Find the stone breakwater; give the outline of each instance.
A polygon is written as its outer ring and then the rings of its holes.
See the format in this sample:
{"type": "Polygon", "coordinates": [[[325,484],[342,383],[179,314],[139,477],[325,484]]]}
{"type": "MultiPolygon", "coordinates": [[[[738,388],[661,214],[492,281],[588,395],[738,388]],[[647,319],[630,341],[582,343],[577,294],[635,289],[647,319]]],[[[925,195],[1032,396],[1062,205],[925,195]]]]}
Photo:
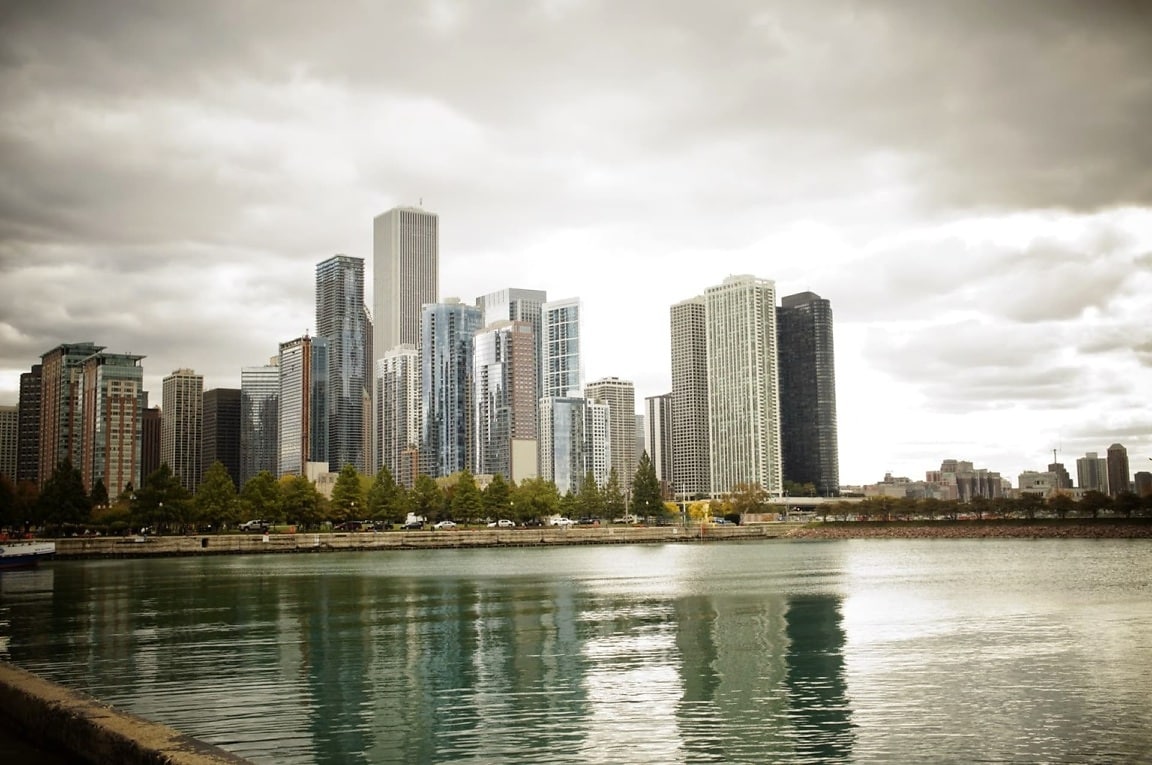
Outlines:
{"type": "Polygon", "coordinates": [[[905,523],[859,522],[812,524],[790,530],[782,536],[789,539],[927,538],[961,539],[980,538],[1067,538],[1082,539],[1105,538],[1152,538],[1152,523],[1148,519],[1127,521],[1109,520],[1102,521],[1029,522],[1023,521],[946,521],[905,523]]]}

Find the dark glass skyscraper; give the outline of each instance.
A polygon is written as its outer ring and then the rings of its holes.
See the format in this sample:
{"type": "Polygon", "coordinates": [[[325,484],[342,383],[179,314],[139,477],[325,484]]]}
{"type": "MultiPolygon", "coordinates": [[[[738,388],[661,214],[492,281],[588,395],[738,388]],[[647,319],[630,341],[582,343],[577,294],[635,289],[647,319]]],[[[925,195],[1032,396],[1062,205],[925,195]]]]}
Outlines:
{"type": "Polygon", "coordinates": [[[328,442],[330,470],[337,471],[349,463],[365,473],[369,469],[365,442],[366,420],[365,400],[370,366],[366,357],[368,325],[364,299],[364,260],[337,254],[316,266],[316,335],[327,340],[329,356],[328,442]]]}
{"type": "Polygon", "coordinates": [[[203,395],[203,416],[202,421],[201,476],[205,475],[217,460],[222,463],[238,489],[240,488],[240,453],[241,389],[218,388],[206,391],[203,395]]]}
{"type": "Polygon", "coordinates": [[[42,366],[35,363],[28,372],[22,373],[20,378],[18,414],[18,432],[16,480],[39,483],[41,397],[42,383],[42,366]]]}
{"type": "Polygon", "coordinates": [[[836,496],[839,490],[838,447],[833,337],[833,316],[829,302],[810,291],[784,297],[777,312],[778,354],[781,431],[784,480],[801,484],[813,484],[819,496],[836,496]]]}

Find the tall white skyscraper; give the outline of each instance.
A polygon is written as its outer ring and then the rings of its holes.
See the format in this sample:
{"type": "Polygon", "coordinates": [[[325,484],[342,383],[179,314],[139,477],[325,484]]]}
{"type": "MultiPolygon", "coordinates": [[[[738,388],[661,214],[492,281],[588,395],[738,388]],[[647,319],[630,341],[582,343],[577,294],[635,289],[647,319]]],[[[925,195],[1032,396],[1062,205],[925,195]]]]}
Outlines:
{"type": "Polygon", "coordinates": [[[610,422],[607,435],[610,443],[611,468],[616,471],[619,485],[625,496],[629,495],[633,478],[637,467],[638,457],[635,451],[636,435],[635,391],[633,382],[613,377],[609,377],[587,384],[584,397],[591,403],[607,404],[610,414],[610,422]]]}
{"type": "Polygon", "coordinates": [[[683,499],[710,496],[707,339],[705,328],[705,302],[702,295],[673,305],[670,310],[672,399],[671,412],[671,479],[673,495],[683,499]]]}
{"type": "Polygon", "coordinates": [[[200,484],[202,436],[203,377],[190,369],[178,369],[162,380],[161,437],[160,463],[166,463],[185,489],[194,492],[200,484]]]}
{"type": "Polygon", "coordinates": [[[561,397],[580,396],[583,391],[584,375],[580,332],[581,303],[578,297],[546,302],[541,308],[542,337],[541,350],[541,397],[561,397]]]}
{"type": "Polygon", "coordinates": [[[705,292],[711,480],[711,492],[719,495],[734,491],[740,484],[757,485],[773,496],[780,496],[783,488],[777,355],[776,294],[774,282],[746,275],[730,277],[705,292]]]}
{"type": "Polygon", "coordinates": [[[424,305],[422,312],[421,372],[421,414],[420,471],[435,477],[445,477],[472,467],[471,452],[471,384],[474,336],[480,328],[481,310],[450,297],[443,302],[424,305]]]}
{"type": "Polygon", "coordinates": [[[644,447],[653,465],[657,478],[665,489],[670,486],[673,472],[672,453],[672,397],[670,393],[645,398],[646,415],[645,420],[644,447]]]}
{"type": "Polygon", "coordinates": [[[383,358],[376,362],[374,399],[376,408],[374,419],[376,448],[380,463],[377,467],[387,467],[396,481],[411,488],[418,474],[421,419],[420,412],[420,353],[414,345],[402,344],[386,352],[383,358]]]}
{"type": "Polygon", "coordinates": [[[421,312],[423,304],[437,302],[439,293],[438,266],[438,215],[417,208],[399,207],[390,210],[374,218],[373,237],[373,360],[381,359],[388,350],[400,344],[410,344],[419,348],[421,312]]]}

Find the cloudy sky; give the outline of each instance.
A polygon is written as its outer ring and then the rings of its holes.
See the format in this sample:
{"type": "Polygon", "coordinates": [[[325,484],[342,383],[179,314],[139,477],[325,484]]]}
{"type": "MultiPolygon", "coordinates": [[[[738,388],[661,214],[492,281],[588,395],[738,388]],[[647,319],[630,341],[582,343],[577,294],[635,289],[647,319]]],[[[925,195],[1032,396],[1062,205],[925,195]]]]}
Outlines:
{"type": "Polygon", "coordinates": [[[92,340],[114,351],[145,354],[146,384],[158,404],[161,378],[179,367],[195,368],[209,387],[238,387],[240,366],[264,363],[280,343],[314,327],[313,267],[335,252],[371,259],[371,218],[392,206],[419,204],[441,216],[441,293],[465,299],[512,285],[585,301],[587,376],[632,378],[639,400],[670,389],[668,307],[736,273],[775,279],[780,295],[811,289],[832,301],[835,317],[842,482],[874,482],[887,471],[918,478],[950,456],[1016,477],[1021,469],[1043,469],[1057,448],[1063,462],[1124,442],[1136,470],[1152,455],[1152,13],[1143,2],[728,2],[593,0],[375,2],[7,0],[0,14],[0,403],[16,403],[19,375],[57,343],[92,340]]]}

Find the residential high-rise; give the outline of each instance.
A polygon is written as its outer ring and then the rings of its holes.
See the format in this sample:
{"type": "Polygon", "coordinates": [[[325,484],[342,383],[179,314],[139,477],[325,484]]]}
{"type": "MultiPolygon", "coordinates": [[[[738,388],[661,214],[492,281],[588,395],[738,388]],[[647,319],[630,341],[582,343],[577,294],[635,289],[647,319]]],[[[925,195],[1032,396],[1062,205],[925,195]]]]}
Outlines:
{"type": "MultiPolygon", "coordinates": [[[[578,491],[584,476],[590,471],[598,487],[602,489],[610,483],[613,466],[613,417],[611,405],[601,401],[592,401],[585,399],[584,414],[585,412],[584,439],[582,446],[583,456],[583,471],[571,490],[578,491]]],[[[627,496],[623,479],[618,476],[618,485],[623,493],[627,496]]]]}
{"type": "Polygon", "coordinates": [[[537,424],[538,412],[536,346],[533,328],[528,322],[501,320],[490,324],[476,334],[474,340],[473,363],[474,464],[473,471],[478,474],[502,475],[507,479],[518,481],[537,474],[537,424]]]}
{"type": "Polygon", "coordinates": [[[782,473],[778,376],[775,285],[772,281],[748,275],[727,277],[722,284],[707,289],[705,293],[707,349],[711,491],[717,495],[729,494],[742,485],[758,486],[772,496],[782,495],[782,473]]]}
{"type": "Polygon", "coordinates": [[[220,462],[227,471],[238,490],[240,486],[241,403],[242,393],[241,389],[217,388],[206,391],[203,398],[203,407],[201,461],[201,475],[205,475],[210,467],[216,462],[220,462]]]}
{"type": "Polygon", "coordinates": [[[783,297],[777,312],[780,418],[784,479],[799,484],[812,484],[819,496],[839,496],[838,445],[833,334],[833,316],[829,301],[810,291],[783,297]]]}
{"type": "Polygon", "coordinates": [[[673,472],[672,453],[672,393],[645,398],[646,417],[645,440],[645,449],[651,461],[665,496],[670,496],[673,472]]]}
{"type": "Polygon", "coordinates": [[[1134,490],[1137,495],[1143,497],[1152,494],[1152,472],[1148,471],[1137,471],[1134,475],[1134,490]]]}
{"type": "Polygon", "coordinates": [[[420,406],[420,352],[412,344],[401,344],[386,352],[383,358],[376,361],[374,402],[376,409],[374,420],[377,424],[374,450],[380,460],[376,468],[386,467],[397,482],[411,488],[419,472],[419,448],[421,427],[420,406]]]}
{"type": "Polygon", "coordinates": [[[374,360],[383,358],[385,352],[400,344],[409,344],[419,347],[421,339],[421,310],[423,305],[437,302],[439,294],[438,263],[438,215],[417,208],[397,207],[374,218],[373,233],[373,280],[374,360]]]}
{"type": "Polygon", "coordinates": [[[51,477],[57,465],[66,460],[74,467],[79,467],[81,443],[80,400],[80,377],[83,360],[104,348],[89,342],[81,342],[60,345],[41,356],[41,393],[40,432],[38,477],[41,485],[51,477]]]}
{"type": "Polygon", "coordinates": [[[1086,490],[1095,490],[1104,493],[1108,493],[1108,486],[1107,481],[1108,477],[1106,459],[1100,458],[1096,452],[1087,452],[1085,457],[1076,459],[1078,489],[1086,490]]]}
{"type": "Polygon", "coordinates": [[[161,409],[157,407],[148,407],[143,410],[142,415],[141,442],[141,458],[140,477],[134,488],[140,487],[150,475],[160,468],[161,462],[161,436],[162,424],[161,409]]]}
{"type": "MultiPolygon", "coordinates": [[[[586,401],[580,397],[546,397],[540,401],[540,477],[555,484],[561,495],[578,492],[587,469],[586,456],[586,401]]],[[[603,469],[606,474],[608,460],[603,459],[603,469]]],[[[607,407],[599,404],[601,410],[606,413],[607,407]]]]}
{"type": "Polygon", "coordinates": [[[471,406],[471,386],[474,336],[480,328],[482,315],[479,308],[466,305],[452,297],[442,302],[423,305],[421,325],[421,429],[420,454],[421,472],[436,477],[448,476],[472,467],[471,448],[472,429],[471,406]]]}
{"type": "Polygon", "coordinates": [[[19,445],[19,409],[17,405],[0,405],[0,475],[14,484],[16,479],[19,445]]]}
{"type": "Polygon", "coordinates": [[[20,375],[19,399],[18,447],[16,473],[16,481],[39,482],[41,394],[42,390],[42,364],[34,364],[29,371],[20,375]]]}
{"type": "Polygon", "coordinates": [[[630,495],[631,487],[638,462],[636,451],[635,392],[633,382],[615,377],[608,377],[586,384],[585,397],[589,402],[606,404],[610,411],[608,436],[611,456],[610,469],[615,470],[620,487],[626,497],[630,495]]]}
{"type": "Polygon", "coordinates": [[[580,396],[583,390],[584,376],[583,360],[581,350],[581,303],[578,297],[544,303],[541,308],[542,339],[541,346],[541,397],[567,397],[580,396]]]}
{"type": "Polygon", "coordinates": [[[702,295],[673,305],[670,311],[671,343],[672,412],[671,435],[672,487],[674,496],[683,499],[702,498],[710,495],[710,474],[707,343],[705,302],[702,295]]]}
{"type": "Polygon", "coordinates": [[[260,472],[266,471],[275,476],[279,471],[279,406],[280,384],[279,357],[274,357],[268,365],[243,367],[241,372],[240,451],[240,483],[241,487],[260,472]]]}
{"type": "Polygon", "coordinates": [[[144,356],[108,353],[103,351],[90,356],[83,362],[81,403],[82,439],[80,471],[85,488],[89,492],[102,480],[109,499],[114,499],[131,487],[139,486],[141,481],[142,420],[146,395],[143,390],[143,369],[139,362],[144,356]]]}
{"type": "Polygon", "coordinates": [[[364,355],[366,347],[367,317],[364,304],[364,260],[338,254],[316,265],[316,336],[327,339],[329,354],[329,461],[333,471],[350,464],[365,473],[368,469],[368,451],[364,436],[365,415],[364,402],[371,363],[364,355]]]}
{"type": "Polygon", "coordinates": [[[534,338],[533,347],[533,356],[536,369],[537,390],[535,396],[537,400],[541,397],[542,381],[540,366],[542,356],[541,347],[543,340],[542,307],[547,301],[547,291],[513,288],[508,288],[477,297],[476,304],[483,312],[482,323],[485,327],[502,320],[526,322],[531,326],[534,338]]]}
{"type": "Polygon", "coordinates": [[[1070,475],[1065,466],[1061,463],[1055,461],[1047,466],[1047,471],[1054,474],[1055,478],[1055,490],[1068,490],[1073,488],[1073,484],[1070,475]]]}
{"type": "Polygon", "coordinates": [[[1114,443],[1107,449],[1106,465],[1109,494],[1114,497],[1122,493],[1130,491],[1130,467],[1126,448],[1118,443],[1114,443]]]}
{"type": "Polygon", "coordinates": [[[328,463],[328,375],[329,369],[328,348],[326,338],[304,336],[280,344],[279,358],[278,437],[278,475],[308,475],[308,463],[328,463]]]}
{"type": "Polygon", "coordinates": [[[203,377],[190,369],[178,369],[162,380],[161,431],[161,462],[166,464],[184,488],[193,493],[198,488],[200,481],[203,402],[203,377]]]}

